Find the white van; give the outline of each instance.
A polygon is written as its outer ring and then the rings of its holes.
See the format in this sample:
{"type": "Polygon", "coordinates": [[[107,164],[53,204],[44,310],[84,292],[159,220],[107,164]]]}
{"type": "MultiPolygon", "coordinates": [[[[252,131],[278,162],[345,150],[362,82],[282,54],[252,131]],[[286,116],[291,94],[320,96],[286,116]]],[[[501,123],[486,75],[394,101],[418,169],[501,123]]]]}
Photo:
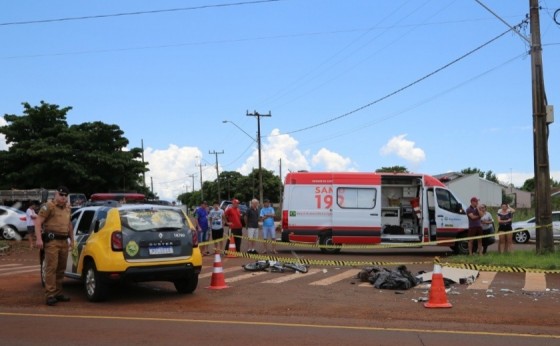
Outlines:
{"type": "MultiPolygon", "coordinates": [[[[361,244],[422,244],[432,241],[451,240],[441,245],[449,246],[457,253],[468,253],[467,242],[459,239],[467,236],[468,220],[462,204],[444,184],[435,178],[425,174],[402,173],[315,172],[296,172],[286,175],[282,211],[282,242],[299,242],[318,243],[322,245],[361,244]]],[[[340,252],[340,248],[326,248],[320,250],[326,253],[340,252]]]]}

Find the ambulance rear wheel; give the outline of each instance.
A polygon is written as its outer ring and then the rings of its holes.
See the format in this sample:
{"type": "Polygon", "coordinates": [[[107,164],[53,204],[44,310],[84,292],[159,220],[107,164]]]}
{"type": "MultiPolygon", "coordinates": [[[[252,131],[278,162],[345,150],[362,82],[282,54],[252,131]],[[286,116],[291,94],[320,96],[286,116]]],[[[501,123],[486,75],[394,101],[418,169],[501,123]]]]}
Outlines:
{"type": "MultiPolygon", "coordinates": [[[[332,236],[328,235],[323,235],[325,236],[321,236],[319,241],[321,246],[322,245],[327,245],[327,246],[331,245],[335,245],[332,240],[332,236]]],[[[331,254],[339,253],[341,249],[339,248],[335,248],[321,247],[321,251],[322,253],[331,254]]]]}
{"type": "Polygon", "coordinates": [[[453,247],[451,247],[455,254],[460,255],[467,255],[469,254],[468,247],[468,241],[464,240],[460,240],[462,241],[457,241],[453,247]]]}

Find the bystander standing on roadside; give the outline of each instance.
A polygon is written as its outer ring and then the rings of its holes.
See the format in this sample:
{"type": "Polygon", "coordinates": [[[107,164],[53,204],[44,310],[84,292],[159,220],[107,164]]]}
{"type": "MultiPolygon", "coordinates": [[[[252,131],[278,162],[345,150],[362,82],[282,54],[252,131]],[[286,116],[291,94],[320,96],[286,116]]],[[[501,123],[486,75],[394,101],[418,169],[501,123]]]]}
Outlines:
{"type": "Polygon", "coordinates": [[[27,236],[28,236],[30,248],[31,250],[34,246],[35,240],[35,220],[37,217],[36,210],[39,204],[35,201],[32,201],[26,211],[27,236]]]}
{"type": "Polygon", "coordinates": [[[226,222],[223,210],[219,206],[218,201],[213,202],[213,207],[210,211],[208,216],[211,226],[212,240],[216,240],[221,239],[217,241],[215,247],[219,249],[223,248],[224,226],[225,222],[226,222]]]}
{"type": "Polygon", "coordinates": [[[258,239],[259,227],[259,216],[260,218],[259,209],[259,202],[256,198],[250,201],[250,206],[245,215],[247,228],[248,243],[249,243],[247,252],[252,254],[256,254],[258,253],[255,247],[255,240],[258,239]]]}
{"type": "MultiPolygon", "coordinates": [[[[198,238],[199,244],[208,241],[209,222],[208,221],[208,205],[206,201],[202,201],[200,205],[194,212],[194,217],[196,221],[196,226],[198,234],[198,238]]],[[[207,245],[201,245],[201,251],[203,255],[210,255],[207,249],[207,245]]]]}
{"type": "MultiPolygon", "coordinates": [[[[470,201],[470,205],[466,211],[468,217],[469,225],[468,233],[468,237],[473,237],[482,235],[482,230],[480,216],[478,208],[478,198],[472,197],[470,201]]],[[[469,255],[473,255],[473,239],[468,239],[468,247],[469,255]]],[[[478,246],[478,253],[482,255],[483,248],[482,244],[482,240],[477,238],[478,246]]]]}
{"type": "Polygon", "coordinates": [[[270,206],[270,202],[268,199],[264,199],[263,203],[264,205],[260,212],[260,218],[263,223],[262,230],[263,228],[263,240],[265,240],[265,253],[268,253],[269,249],[268,245],[268,241],[271,241],[271,249],[272,253],[277,254],[274,243],[275,239],[275,228],[274,219],[275,213],[274,208],[270,206]]]}
{"type": "Polygon", "coordinates": [[[45,257],[45,286],[46,304],[50,306],[54,305],[58,302],[65,302],[70,301],[70,298],[62,294],[62,283],[67,262],[69,249],[74,245],[74,238],[72,226],[70,218],[70,207],[67,201],[69,191],[67,187],[63,186],[59,186],[56,190],[54,199],[48,202],[41,207],[35,222],[35,226],[36,244],[39,249],[44,249],[45,257]],[[44,240],[41,232],[43,230],[44,240]]]}
{"type": "MultiPolygon", "coordinates": [[[[498,216],[498,221],[499,225],[498,229],[498,233],[504,232],[508,232],[512,230],[512,221],[514,209],[509,207],[506,203],[502,203],[501,207],[497,214],[498,216]]],[[[512,233],[505,234],[499,234],[499,240],[498,247],[499,253],[507,253],[512,251],[512,233]]]]}
{"type": "MultiPolygon", "coordinates": [[[[481,204],[479,209],[482,231],[483,235],[488,235],[493,234],[494,226],[494,221],[490,212],[487,211],[487,207],[485,204],[481,204]]],[[[487,253],[487,248],[492,242],[490,237],[482,238],[482,245],[483,249],[482,253],[485,254],[487,253]]]]}
{"type": "MultiPolygon", "coordinates": [[[[243,227],[241,220],[241,214],[239,208],[239,200],[233,198],[231,206],[227,208],[225,212],[225,216],[227,220],[227,225],[229,226],[231,234],[235,236],[234,238],[236,250],[236,252],[240,252],[241,248],[242,233],[243,227]]],[[[228,251],[229,249],[229,238],[226,242],[225,250],[228,251]]]]}

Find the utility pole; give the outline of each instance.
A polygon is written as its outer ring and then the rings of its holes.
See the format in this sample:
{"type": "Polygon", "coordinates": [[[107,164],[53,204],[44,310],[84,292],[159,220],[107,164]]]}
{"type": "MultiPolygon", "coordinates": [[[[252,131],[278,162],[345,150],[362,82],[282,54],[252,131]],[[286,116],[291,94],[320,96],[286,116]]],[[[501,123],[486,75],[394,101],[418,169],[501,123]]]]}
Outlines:
{"type": "Polygon", "coordinates": [[[143,166],[142,177],[143,175],[143,185],[144,189],[146,187],[145,170],[144,150],[144,148],[143,139],[141,139],[141,151],[142,155],[141,158],[143,166]]]}
{"type": "Polygon", "coordinates": [[[194,194],[194,179],[196,175],[195,173],[191,174],[188,174],[187,176],[192,178],[192,191],[194,194]]]}
{"type": "Polygon", "coordinates": [[[252,116],[257,118],[257,134],[258,154],[259,176],[259,195],[260,203],[264,202],[263,201],[263,191],[262,170],[262,166],[261,145],[261,139],[260,122],[260,118],[264,116],[265,117],[271,117],[271,111],[267,114],[260,114],[256,111],[255,110],[252,114],[247,111],[247,116],[252,116]]]}
{"type": "Polygon", "coordinates": [[[200,186],[201,195],[201,199],[204,200],[203,183],[202,170],[202,166],[203,166],[201,161],[195,166],[198,166],[200,170],[200,182],[201,188],[200,186]]]}
{"type": "Polygon", "coordinates": [[[279,162],[279,202],[279,208],[283,207],[282,206],[283,198],[283,191],[282,172],[282,160],[280,157],[279,162]]]}
{"type": "Polygon", "coordinates": [[[215,166],[217,177],[217,200],[219,204],[221,200],[220,187],[219,171],[218,160],[218,155],[220,154],[224,154],[224,153],[223,149],[221,152],[216,152],[215,150],[211,152],[209,150],[209,154],[214,155],[215,155],[215,162],[216,162],[215,166]]]}
{"type": "Polygon", "coordinates": [[[531,52],[532,96],[533,124],[534,156],[535,185],[536,187],[536,206],[535,217],[536,225],[540,227],[536,231],[536,252],[541,254],[544,253],[554,252],[554,246],[552,232],[552,213],[551,206],[550,173],[548,149],[548,126],[546,116],[546,97],[544,87],[544,82],[542,60],[542,50],[540,33],[539,0],[529,0],[530,10],[531,52]]]}

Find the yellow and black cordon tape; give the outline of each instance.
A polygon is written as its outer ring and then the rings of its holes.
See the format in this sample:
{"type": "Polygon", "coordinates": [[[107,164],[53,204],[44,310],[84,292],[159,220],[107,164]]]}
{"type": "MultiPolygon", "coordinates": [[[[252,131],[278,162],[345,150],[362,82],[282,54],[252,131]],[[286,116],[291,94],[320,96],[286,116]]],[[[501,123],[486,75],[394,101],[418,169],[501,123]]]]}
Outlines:
{"type": "MultiPolygon", "coordinates": [[[[432,261],[398,262],[374,261],[323,260],[309,259],[297,257],[283,257],[265,254],[252,254],[244,252],[238,252],[226,250],[220,250],[225,255],[233,255],[237,257],[258,260],[270,260],[282,262],[295,262],[307,265],[317,265],[342,267],[385,266],[413,265],[437,263],[447,267],[483,271],[519,273],[525,273],[529,272],[536,273],[555,274],[560,273],[560,270],[552,269],[540,269],[506,266],[499,266],[476,264],[446,262],[442,263],[438,256],[432,261]]],[[[427,242],[419,244],[394,244],[372,245],[324,245],[312,243],[283,242],[249,238],[250,237],[234,235],[234,237],[252,241],[285,247],[316,248],[363,249],[417,247],[431,245],[438,245],[460,241],[465,241],[516,233],[520,231],[528,230],[530,228],[525,228],[504,232],[499,232],[499,234],[493,234],[448,240],[427,242]]],[[[229,237],[207,241],[199,243],[200,246],[211,245],[223,241],[227,241],[229,237]]],[[[545,226],[534,226],[535,229],[540,228],[545,226]]]]}
{"type": "MultiPolygon", "coordinates": [[[[450,246],[456,242],[473,240],[494,237],[498,235],[503,235],[512,234],[534,228],[537,229],[545,226],[537,226],[535,227],[520,229],[504,232],[494,233],[486,235],[441,240],[418,243],[379,244],[327,245],[316,243],[284,242],[250,238],[246,236],[242,236],[234,235],[234,237],[252,241],[282,246],[317,249],[323,248],[334,249],[377,249],[400,248],[416,248],[424,246],[433,246],[449,244],[450,246]]],[[[200,245],[206,245],[214,242],[221,241],[220,240],[200,243],[200,245]]],[[[221,239],[227,239],[227,236],[221,239]]]]}

